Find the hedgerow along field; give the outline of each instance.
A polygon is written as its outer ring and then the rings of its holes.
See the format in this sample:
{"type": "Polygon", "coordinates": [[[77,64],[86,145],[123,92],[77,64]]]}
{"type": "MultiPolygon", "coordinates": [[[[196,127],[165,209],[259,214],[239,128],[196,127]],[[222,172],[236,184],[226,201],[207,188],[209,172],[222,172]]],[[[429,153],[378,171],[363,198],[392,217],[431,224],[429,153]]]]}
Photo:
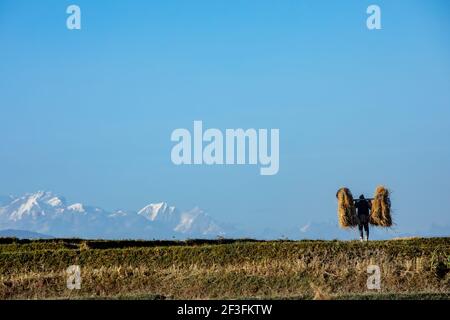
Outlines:
{"type": "Polygon", "coordinates": [[[108,241],[75,239],[23,240],[4,238],[0,240],[0,299],[209,299],[373,299],[450,299],[450,238],[404,239],[363,243],[352,241],[293,241],[215,240],[163,241],[108,241]],[[68,290],[66,268],[72,265],[79,265],[81,270],[81,290],[68,290]],[[381,273],[381,290],[371,290],[367,289],[368,265],[379,265],[381,273]]]}

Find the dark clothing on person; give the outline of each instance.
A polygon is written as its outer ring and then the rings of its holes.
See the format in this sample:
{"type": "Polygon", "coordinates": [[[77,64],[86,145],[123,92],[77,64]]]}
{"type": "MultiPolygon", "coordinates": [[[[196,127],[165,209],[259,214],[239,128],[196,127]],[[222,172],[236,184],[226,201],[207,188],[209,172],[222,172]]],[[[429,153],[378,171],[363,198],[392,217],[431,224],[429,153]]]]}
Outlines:
{"type": "Polygon", "coordinates": [[[369,215],[369,212],[371,207],[370,203],[366,200],[365,199],[361,199],[356,201],[355,206],[356,207],[358,216],[363,215],[369,215]]]}
{"type": "Polygon", "coordinates": [[[363,230],[364,230],[366,234],[366,238],[368,241],[369,237],[369,223],[370,215],[371,203],[368,201],[364,199],[360,199],[355,201],[355,206],[357,210],[358,224],[360,235],[360,237],[362,240],[364,235],[363,230]]]}

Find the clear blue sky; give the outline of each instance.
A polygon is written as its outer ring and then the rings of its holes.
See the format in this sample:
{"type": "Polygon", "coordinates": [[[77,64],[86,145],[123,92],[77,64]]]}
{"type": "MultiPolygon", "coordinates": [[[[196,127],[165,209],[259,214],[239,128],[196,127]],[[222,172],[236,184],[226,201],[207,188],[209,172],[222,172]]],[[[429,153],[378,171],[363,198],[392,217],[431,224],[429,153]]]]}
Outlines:
{"type": "Polygon", "coordinates": [[[314,221],[334,221],[336,217],[335,191],[346,185],[356,194],[371,195],[377,184],[384,184],[393,190],[392,198],[398,229],[402,231],[418,230],[432,224],[450,225],[450,2],[425,0],[383,1],[213,1],[209,0],[171,1],[36,1],[0,0],[0,194],[18,194],[44,189],[59,193],[74,201],[81,201],[111,209],[138,209],[149,202],[167,201],[185,209],[198,205],[220,220],[254,228],[283,227],[314,221]],[[191,128],[193,120],[203,120],[204,126],[218,128],[280,128],[280,172],[274,176],[261,176],[255,166],[174,166],[170,159],[170,133],[177,128],[191,128]],[[382,10],[382,31],[369,31],[366,27],[366,7],[375,2],[382,10]],[[82,11],[82,31],[66,30],[66,6],[78,4],[82,11]]]}

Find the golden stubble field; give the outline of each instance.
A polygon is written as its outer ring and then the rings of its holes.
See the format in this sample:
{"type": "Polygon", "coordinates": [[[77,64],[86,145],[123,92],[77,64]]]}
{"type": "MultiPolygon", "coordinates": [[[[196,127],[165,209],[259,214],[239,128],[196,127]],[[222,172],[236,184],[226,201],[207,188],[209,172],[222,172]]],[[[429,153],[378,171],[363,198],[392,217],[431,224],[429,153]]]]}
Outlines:
{"type": "Polygon", "coordinates": [[[282,299],[450,299],[450,238],[404,239],[363,243],[352,241],[307,241],[198,240],[180,241],[112,241],[69,239],[41,240],[32,241],[6,238],[0,240],[0,299],[209,299],[241,299],[245,298],[282,299]],[[79,266],[80,275],[80,289],[69,289],[67,283],[73,280],[67,272],[67,268],[72,265],[79,266]],[[367,272],[370,265],[379,269],[379,289],[368,289],[367,282],[372,274],[367,272]]]}

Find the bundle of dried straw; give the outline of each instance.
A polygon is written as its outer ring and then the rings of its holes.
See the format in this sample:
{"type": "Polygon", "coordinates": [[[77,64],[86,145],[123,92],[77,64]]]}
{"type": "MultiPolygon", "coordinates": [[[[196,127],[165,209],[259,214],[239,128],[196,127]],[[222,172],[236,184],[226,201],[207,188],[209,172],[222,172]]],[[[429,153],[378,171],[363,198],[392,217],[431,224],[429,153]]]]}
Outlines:
{"type": "Polygon", "coordinates": [[[338,190],[336,196],[338,200],[338,213],[339,225],[343,228],[351,228],[357,226],[357,222],[356,211],[352,194],[349,189],[344,187],[338,190]]]}
{"type": "Polygon", "coordinates": [[[393,223],[391,215],[391,202],[389,196],[390,194],[388,189],[383,186],[377,186],[374,197],[372,201],[372,210],[370,218],[370,224],[375,226],[386,227],[391,227],[393,223]]]}

